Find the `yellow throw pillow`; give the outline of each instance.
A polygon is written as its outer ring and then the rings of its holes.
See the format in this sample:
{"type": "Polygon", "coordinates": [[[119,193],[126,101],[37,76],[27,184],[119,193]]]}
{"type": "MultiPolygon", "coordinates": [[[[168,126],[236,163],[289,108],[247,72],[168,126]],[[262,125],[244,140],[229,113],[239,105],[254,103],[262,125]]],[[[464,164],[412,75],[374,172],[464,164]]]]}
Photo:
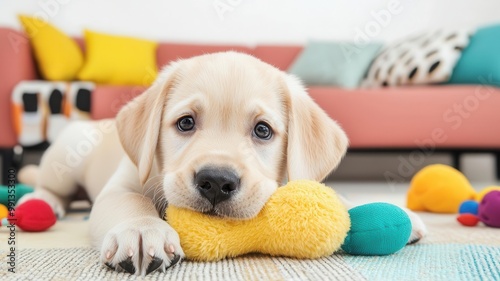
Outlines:
{"type": "Polygon", "coordinates": [[[156,56],[157,43],[151,41],[119,36],[104,34],[91,31],[85,29],[85,39],[87,54],[85,64],[78,75],[78,79],[92,81],[103,84],[126,85],[149,85],[153,82],[157,75],[156,56]]]}
{"type": "Polygon", "coordinates": [[[78,72],[82,66],[84,61],[82,51],[75,41],[52,25],[34,17],[24,16],[20,15],[19,18],[24,29],[30,39],[38,65],[40,71],[43,78],[47,80],[61,80],[66,81],[75,79],[78,72]]]}

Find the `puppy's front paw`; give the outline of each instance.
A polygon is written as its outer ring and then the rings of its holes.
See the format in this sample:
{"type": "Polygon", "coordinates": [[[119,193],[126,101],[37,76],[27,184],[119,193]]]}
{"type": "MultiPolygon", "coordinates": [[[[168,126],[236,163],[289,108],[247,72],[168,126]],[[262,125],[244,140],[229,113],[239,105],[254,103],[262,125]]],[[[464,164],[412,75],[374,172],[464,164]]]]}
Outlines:
{"type": "Polygon", "coordinates": [[[411,221],[412,225],[412,231],[410,237],[408,241],[408,244],[412,244],[416,243],[421,240],[421,239],[427,235],[427,229],[424,223],[420,217],[420,216],[406,208],[402,208],[408,215],[411,221]]]}
{"type": "Polygon", "coordinates": [[[121,271],[125,271],[129,273],[144,276],[156,270],[163,271],[179,262],[184,257],[184,253],[181,248],[178,234],[169,224],[159,218],[147,217],[141,217],[128,220],[117,225],[108,232],[101,247],[101,260],[105,265],[114,270],[121,271]]]}

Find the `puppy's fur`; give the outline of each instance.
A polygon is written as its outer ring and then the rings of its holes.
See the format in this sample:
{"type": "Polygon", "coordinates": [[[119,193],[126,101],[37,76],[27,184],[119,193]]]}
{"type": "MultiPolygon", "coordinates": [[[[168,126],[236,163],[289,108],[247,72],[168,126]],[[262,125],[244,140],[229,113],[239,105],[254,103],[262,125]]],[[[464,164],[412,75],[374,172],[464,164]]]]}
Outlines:
{"type": "MultiPolygon", "coordinates": [[[[164,69],[158,79],[148,90],[124,107],[117,116],[116,124],[111,120],[75,123],[49,148],[42,159],[36,193],[23,200],[36,197],[45,199],[59,215],[63,215],[70,199],[78,184],[84,186],[94,203],[90,219],[90,233],[96,248],[100,250],[102,262],[113,268],[144,275],[157,268],[164,270],[177,257],[184,257],[177,233],[161,218],[167,203],[201,212],[209,212],[220,216],[244,219],[254,217],[277,188],[284,180],[307,179],[321,181],[336,167],[347,150],[348,140],[341,128],[314,103],[298,80],[251,56],[232,52],[200,56],[176,62],[164,69]],[[208,166],[222,166],[230,168],[240,179],[239,189],[231,198],[214,206],[200,194],[194,182],[194,175],[201,169],[208,166]],[[259,121],[271,126],[272,136],[269,140],[258,139],[253,132],[259,121]],[[178,129],[177,121],[184,116],[192,116],[196,124],[192,131],[183,132],[178,129]]],[[[411,240],[419,239],[426,229],[419,219],[410,212],[415,227],[411,240]]]]}

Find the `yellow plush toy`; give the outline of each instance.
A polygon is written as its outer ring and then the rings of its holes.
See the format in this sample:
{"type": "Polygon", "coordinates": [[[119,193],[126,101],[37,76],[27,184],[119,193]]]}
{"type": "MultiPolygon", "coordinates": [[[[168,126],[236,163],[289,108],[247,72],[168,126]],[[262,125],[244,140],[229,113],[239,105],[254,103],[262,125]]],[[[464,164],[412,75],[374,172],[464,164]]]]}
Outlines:
{"type": "Polygon", "coordinates": [[[482,201],[483,197],[487,194],[492,191],[500,191],[500,187],[498,186],[488,186],[476,194],[476,196],[475,201],[480,202],[482,201]]]}
{"type": "Polygon", "coordinates": [[[439,213],[457,213],[462,202],[466,200],[471,200],[475,198],[476,193],[467,179],[461,172],[449,166],[440,164],[436,164],[427,166],[418,172],[412,179],[407,198],[407,207],[414,211],[425,211],[439,213]]]}
{"type": "Polygon", "coordinates": [[[188,259],[200,261],[214,261],[229,257],[233,257],[247,253],[256,252],[278,256],[285,256],[299,258],[317,258],[330,255],[341,247],[350,228],[350,221],[348,212],[333,190],[318,182],[301,180],[291,182],[280,188],[274,193],[261,211],[255,218],[248,220],[232,220],[206,215],[190,210],[169,206],[166,213],[166,218],[169,223],[179,234],[182,247],[188,259]]]}

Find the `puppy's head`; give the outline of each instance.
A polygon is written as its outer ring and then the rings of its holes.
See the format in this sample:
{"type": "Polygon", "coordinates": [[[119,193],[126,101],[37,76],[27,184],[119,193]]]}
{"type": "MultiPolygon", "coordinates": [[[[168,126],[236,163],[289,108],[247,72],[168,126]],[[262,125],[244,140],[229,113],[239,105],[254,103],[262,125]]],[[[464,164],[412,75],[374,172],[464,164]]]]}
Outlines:
{"type": "Polygon", "coordinates": [[[257,214],[271,195],[287,176],[289,180],[300,179],[322,180],[336,167],[346,150],[348,141],[346,135],[334,121],[314,103],[298,80],[251,56],[232,52],[200,56],[176,62],[164,70],[153,86],[123,109],[116,118],[122,145],[131,159],[137,166],[142,184],[148,179],[154,160],[158,163],[163,179],[163,186],[168,203],[206,213],[235,218],[251,218],[257,214]]]}

